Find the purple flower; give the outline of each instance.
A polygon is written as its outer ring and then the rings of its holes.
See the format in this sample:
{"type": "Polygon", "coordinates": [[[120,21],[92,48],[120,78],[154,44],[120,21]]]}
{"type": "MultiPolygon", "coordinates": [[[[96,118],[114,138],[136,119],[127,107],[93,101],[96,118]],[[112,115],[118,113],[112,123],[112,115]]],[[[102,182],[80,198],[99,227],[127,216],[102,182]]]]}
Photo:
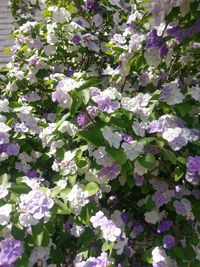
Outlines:
{"type": "Polygon", "coordinates": [[[35,170],[29,170],[26,174],[27,177],[31,179],[34,178],[38,177],[39,175],[39,173],[35,170]]]}
{"type": "Polygon", "coordinates": [[[141,233],[142,233],[144,229],[142,225],[141,224],[140,220],[133,220],[133,224],[132,222],[134,236],[136,237],[141,233]]]}
{"type": "Polygon", "coordinates": [[[128,143],[133,141],[133,137],[129,135],[125,134],[123,135],[122,136],[122,140],[128,143]]]}
{"type": "Polygon", "coordinates": [[[160,100],[164,100],[170,96],[172,89],[171,87],[167,86],[166,85],[163,89],[159,98],[160,100]]]}
{"type": "Polygon", "coordinates": [[[134,176],[136,186],[142,186],[143,185],[144,177],[140,175],[137,174],[137,172],[134,176]]]}
{"type": "Polygon", "coordinates": [[[22,242],[14,239],[8,238],[6,238],[0,242],[0,264],[4,266],[7,264],[9,265],[15,262],[22,254],[24,249],[23,248],[22,242]]]}
{"type": "Polygon", "coordinates": [[[163,38],[162,37],[157,35],[157,31],[155,29],[151,31],[147,34],[146,38],[147,37],[146,42],[146,46],[147,50],[149,48],[160,48],[161,43],[163,40],[163,38]]]}
{"type": "Polygon", "coordinates": [[[166,249],[170,249],[176,245],[176,242],[174,236],[173,236],[169,234],[165,236],[164,235],[163,242],[163,247],[166,249]]]}
{"type": "Polygon", "coordinates": [[[192,194],[196,199],[200,199],[200,190],[196,188],[194,189],[192,189],[192,194]]]}
{"type": "Polygon", "coordinates": [[[165,55],[166,57],[169,51],[169,49],[167,45],[165,44],[163,44],[160,48],[160,56],[162,59],[165,55]]]}
{"type": "Polygon", "coordinates": [[[75,35],[72,37],[72,41],[76,44],[80,44],[81,42],[81,37],[79,35],[75,35]]]}
{"type": "Polygon", "coordinates": [[[165,198],[161,192],[159,191],[155,192],[155,193],[152,197],[152,199],[158,208],[162,206],[167,203],[166,199],[165,198]]]}
{"type": "Polygon", "coordinates": [[[157,233],[159,233],[159,234],[169,230],[173,225],[173,221],[172,220],[164,219],[164,221],[163,219],[157,229],[157,233]]]}
{"type": "Polygon", "coordinates": [[[150,122],[148,126],[147,127],[147,131],[148,133],[152,133],[161,132],[162,131],[161,124],[158,120],[153,120],[155,121],[150,122]]]}
{"type": "Polygon", "coordinates": [[[90,120],[87,114],[88,113],[81,113],[77,116],[76,121],[79,126],[84,126],[89,123],[90,120]]]}
{"type": "Polygon", "coordinates": [[[125,224],[129,223],[128,222],[129,217],[127,213],[123,213],[122,215],[121,213],[121,217],[125,224]]]}
{"type": "Polygon", "coordinates": [[[97,99],[97,102],[100,109],[104,112],[111,113],[115,111],[119,106],[119,103],[115,101],[111,101],[110,97],[107,97],[104,99],[100,97],[100,98],[97,99]]]}
{"type": "Polygon", "coordinates": [[[177,201],[174,201],[173,205],[177,214],[179,215],[186,216],[187,214],[187,210],[185,206],[182,202],[175,200],[177,201]]]}
{"type": "Polygon", "coordinates": [[[115,179],[121,170],[121,166],[117,164],[114,163],[111,167],[105,167],[101,168],[100,173],[99,175],[105,177],[106,177],[111,180],[115,179]]]}
{"type": "Polygon", "coordinates": [[[20,148],[19,147],[17,144],[12,143],[7,145],[7,149],[5,150],[7,150],[7,154],[10,155],[17,156],[19,153],[20,148]]]}

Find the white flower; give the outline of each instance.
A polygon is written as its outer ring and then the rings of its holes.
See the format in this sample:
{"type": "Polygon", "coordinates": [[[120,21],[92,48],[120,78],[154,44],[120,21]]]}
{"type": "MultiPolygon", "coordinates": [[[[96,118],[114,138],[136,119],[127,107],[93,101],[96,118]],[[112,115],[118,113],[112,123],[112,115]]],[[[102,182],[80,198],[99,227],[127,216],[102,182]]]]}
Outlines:
{"type": "Polygon", "coordinates": [[[56,53],[56,49],[51,45],[49,44],[44,46],[44,51],[46,55],[47,56],[48,56],[52,55],[56,53]]]}
{"type": "Polygon", "coordinates": [[[7,196],[9,192],[8,191],[3,185],[0,185],[0,199],[1,199],[7,196]]]}
{"type": "Polygon", "coordinates": [[[9,157],[7,153],[4,152],[0,154],[0,162],[4,161],[9,157]]]}
{"type": "Polygon", "coordinates": [[[105,127],[101,130],[104,138],[106,139],[111,147],[119,148],[120,147],[120,143],[122,138],[120,133],[116,132],[113,132],[111,128],[107,126],[105,127]]]}
{"type": "Polygon", "coordinates": [[[151,66],[157,67],[161,62],[160,54],[159,49],[155,48],[150,48],[144,52],[144,56],[148,65],[151,66]]]}
{"type": "Polygon", "coordinates": [[[123,97],[121,103],[122,107],[126,110],[130,111],[139,116],[142,118],[145,117],[150,114],[150,110],[147,108],[145,107],[148,105],[150,98],[151,100],[151,95],[146,93],[147,94],[140,93],[139,94],[132,98],[127,97],[123,97]]]}
{"type": "Polygon", "coordinates": [[[134,164],[134,173],[140,175],[141,176],[147,173],[149,171],[147,169],[140,165],[140,164],[137,159],[134,164]]]}
{"type": "Polygon", "coordinates": [[[143,215],[145,216],[145,221],[148,223],[152,224],[156,224],[160,219],[159,213],[157,209],[156,208],[150,211],[151,212],[147,212],[143,215]]]}
{"type": "Polygon", "coordinates": [[[140,122],[140,123],[136,121],[134,121],[132,127],[136,135],[143,137],[145,136],[145,131],[147,124],[147,122],[140,122]]]}
{"type": "Polygon", "coordinates": [[[4,132],[4,133],[9,131],[12,129],[3,122],[0,122],[0,132],[4,132]]]}
{"type": "Polygon", "coordinates": [[[38,224],[39,220],[34,218],[33,215],[30,214],[26,212],[27,213],[21,213],[19,216],[19,221],[21,225],[25,227],[29,227],[30,225],[34,225],[38,224]]]}
{"type": "Polygon", "coordinates": [[[163,138],[169,142],[171,142],[176,138],[180,136],[182,132],[182,128],[178,127],[174,127],[176,128],[169,128],[164,131],[162,135],[163,138]]]}
{"type": "Polygon", "coordinates": [[[49,153],[52,155],[56,153],[57,149],[58,148],[62,148],[64,146],[64,142],[61,140],[57,140],[59,141],[53,141],[51,144],[49,153]]]}
{"type": "Polygon", "coordinates": [[[5,225],[9,223],[10,219],[10,214],[12,210],[12,205],[10,204],[6,204],[0,207],[0,225],[5,225]]]}
{"type": "Polygon", "coordinates": [[[53,21],[57,23],[64,23],[66,20],[70,18],[70,13],[63,7],[60,8],[56,6],[52,6],[47,10],[52,11],[53,11],[53,21]]]}
{"type": "Polygon", "coordinates": [[[145,39],[145,35],[144,34],[140,34],[136,33],[134,34],[132,34],[129,42],[129,53],[131,52],[135,52],[141,49],[142,47],[142,43],[145,39]]]}
{"type": "Polygon", "coordinates": [[[72,211],[75,215],[79,215],[83,206],[85,206],[89,201],[87,193],[83,190],[83,186],[78,184],[75,184],[68,195],[67,194],[67,199],[69,202],[70,207],[72,211]]]}
{"type": "Polygon", "coordinates": [[[162,92],[161,95],[161,100],[169,105],[173,105],[177,104],[182,103],[184,99],[184,95],[180,92],[179,88],[178,88],[176,83],[167,83],[163,85],[164,89],[163,90],[163,94],[166,90],[166,95],[162,95],[162,92]]]}
{"type": "Polygon", "coordinates": [[[113,164],[113,160],[108,156],[106,151],[105,148],[106,147],[99,147],[98,149],[93,152],[93,156],[95,159],[97,164],[101,165],[105,167],[111,167],[113,164]]]}
{"type": "Polygon", "coordinates": [[[194,86],[190,88],[189,87],[188,94],[188,95],[192,95],[190,96],[197,101],[199,101],[200,103],[200,86],[196,85],[197,86],[194,86]]]}
{"type": "Polygon", "coordinates": [[[58,131],[60,131],[62,133],[67,133],[71,136],[73,136],[77,133],[78,129],[78,127],[70,122],[68,121],[64,121],[58,129],[58,131]]]}
{"type": "Polygon", "coordinates": [[[124,232],[122,235],[122,238],[118,238],[116,242],[113,247],[116,251],[117,256],[118,255],[121,255],[123,252],[125,247],[128,243],[128,239],[125,234],[124,232]]]}
{"type": "Polygon", "coordinates": [[[3,112],[8,113],[9,111],[9,101],[6,99],[2,100],[0,100],[0,112],[3,112]]]}
{"type": "Polygon", "coordinates": [[[84,226],[80,226],[74,223],[73,224],[73,225],[71,229],[70,230],[71,234],[75,236],[76,237],[80,237],[81,234],[85,231],[85,227],[84,226]]]}
{"type": "Polygon", "coordinates": [[[29,258],[29,262],[28,267],[32,267],[36,265],[34,264],[43,264],[41,265],[45,267],[47,266],[47,262],[46,262],[48,259],[50,254],[51,244],[47,247],[36,247],[33,249],[31,254],[29,258]]]}
{"type": "Polygon", "coordinates": [[[124,142],[122,145],[122,149],[123,148],[125,153],[126,153],[127,158],[132,161],[136,159],[141,153],[143,153],[144,144],[141,142],[137,142],[136,140],[134,141],[133,141],[129,143],[124,142]]]}
{"type": "Polygon", "coordinates": [[[120,7],[120,0],[109,0],[109,3],[112,5],[116,5],[120,7]]]}

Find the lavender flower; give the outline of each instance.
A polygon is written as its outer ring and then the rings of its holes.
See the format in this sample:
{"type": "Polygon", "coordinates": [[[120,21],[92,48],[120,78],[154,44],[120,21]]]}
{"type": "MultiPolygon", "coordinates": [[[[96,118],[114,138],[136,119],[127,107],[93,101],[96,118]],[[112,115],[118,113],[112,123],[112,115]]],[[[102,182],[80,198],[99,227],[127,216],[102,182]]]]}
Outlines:
{"type": "Polygon", "coordinates": [[[188,156],[187,163],[187,168],[186,177],[185,175],[186,180],[194,185],[197,185],[199,183],[200,177],[200,156],[193,156],[195,157],[190,156],[189,158],[188,156]]]}
{"type": "Polygon", "coordinates": [[[129,135],[125,134],[123,136],[122,134],[122,139],[123,141],[128,143],[133,141],[133,137],[129,135]]]}
{"type": "Polygon", "coordinates": [[[17,144],[11,143],[13,144],[8,144],[7,147],[6,151],[8,155],[10,155],[17,156],[19,153],[20,148],[19,147],[17,144]]]}
{"type": "Polygon", "coordinates": [[[170,249],[176,245],[176,242],[174,236],[173,236],[169,234],[169,235],[164,236],[163,241],[163,247],[166,249],[170,249]]]}
{"type": "Polygon", "coordinates": [[[10,265],[11,264],[15,262],[22,254],[24,249],[23,248],[22,242],[14,239],[8,238],[6,238],[0,242],[0,263],[1,267],[2,265],[4,266],[8,264],[10,265]]]}
{"type": "Polygon", "coordinates": [[[76,121],[79,126],[85,126],[90,120],[87,114],[88,113],[81,113],[77,116],[76,121]]]}
{"type": "Polygon", "coordinates": [[[167,203],[167,201],[163,195],[160,191],[157,191],[157,193],[156,191],[152,197],[152,199],[158,208],[162,206],[167,203]]]}
{"type": "Polygon", "coordinates": [[[111,180],[115,179],[119,173],[121,169],[121,166],[117,164],[114,164],[110,167],[103,167],[100,171],[99,175],[105,177],[106,177],[111,180]]]}

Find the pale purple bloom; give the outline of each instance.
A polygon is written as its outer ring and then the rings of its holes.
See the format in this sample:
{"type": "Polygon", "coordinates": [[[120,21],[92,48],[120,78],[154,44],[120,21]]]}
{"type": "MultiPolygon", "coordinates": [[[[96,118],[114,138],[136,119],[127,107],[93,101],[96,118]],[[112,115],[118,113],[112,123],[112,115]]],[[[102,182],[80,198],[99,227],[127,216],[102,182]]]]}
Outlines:
{"type": "Polygon", "coordinates": [[[136,186],[142,186],[143,185],[144,177],[140,175],[137,174],[137,172],[134,176],[136,186]]]}
{"type": "Polygon", "coordinates": [[[159,98],[160,100],[164,100],[169,97],[173,89],[173,88],[169,86],[165,86],[163,89],[159,98]]]}
{"type": "Polygon", "coordinates": [[[89,123],[90,120],[87,114],[88,113],[81,113],[77,116],[76,121],[79,126],[84,126],[89,123]]]}
{"type": "Polygon", "coordinates": [[[182,202],[175,200],[173,204],[174,207],[177,214],[179,215],[186,216],[187,214],[187,210],[185,206],[182,202]]]}
{"type": "Polygon", "coordinates": [[[54,205],[54,201],[50,198],[45,195],[44,193],[37,189],[35,189],[31,191],[24,197],[23,202],[24,205],[28,213],[32,214],[34,218],[39,220],[40,219],[48,215],[50,210],[53,206],[54,205]]]}
{"type": "Polygon", "coordinates": [[[192,194],[196,199],[200,199],[200,190],[196,188],[195,188],[193,189],[192,190],[192,194]]]}
{"type": "Polygon", "coordinates": [[[91,118],[96,118],[98,116],[99,110],[96,106],[91,106],[91,105],[86,108],[86,109],[91,118]]]}
{"type": "Polygon", "coordinates": [[[165,236],[164,235],[163,242],[163,247],[166,249],[170,249],[176,245],[176,242],[174,236],[173,236],[169,234],[165,236]]]}
{"type": "Polygon", "coordinates": [[[21,241],[10,238],[6,238],[0,242],[0,264],[5,266],[7,264],[11,264],[15,262],[22,254],[24,249],[21,241]]]}
{"type": "Polygon", "coordinates": [[[159,208],[168,202],[166,200],[165,198],[161,192],[159,191],[157,191],[157,193],[156,191],[152,197],[152,199],[158,208],[159,208]]]}
{"type": "Polygon", "coordinates": [[[117,164],[114,164],[110,167],[105,167],[101,168],[100,173],[99,175],[105,177],[106,177],[111,180],[115,179],[121,170],[121,166],[117,164]]]}
{"type": "Polygon", "coordinates": [[[176,197],[180,199],[184,196],[190,195],[191,193],[185,186],[181,185],[177,185],[176,187],[175,185],[175,191],[176,197]]]}
{"type": "Polygon", "coordinates": [[[97,101],[99,108],[104,112],[111,113],[115,111],[119,106],[119,103],[117,101],[113,101],[109,98],[111,97],[102,98],[100,97],[97,101]]]}
{"type": "Polygon", "coordinates": [[[5,132],[0,132],[0,145],[9,143],[9,134],[5,132]]]}
{"type": "Polygon", "coordinates": [[[20,148],[19,147],[17,144],[11,143],[12,144],[8,144],[7,147],[6,151],[8,155],[10,155],[17,156],[19,153],[20,148]]]}
{"type": "Polygon", "coordinates": [[[194,185],[197,185],[199,183],[200,177],[200,156],[193,156],[195,157],[190,156],[189,158],[188,156],[187,163],[187,168],[186,177],[185,175],[186,180],[194,185]]]}
{"type": "Polygon", "coordinates": [[[33,55],[33,56],[29,58],[28,62],[30,63],[28,64],[35,65],[39,63],[39,57],[37,55],[33,55]]]}
{"type": "Polygon", "coordinates": [[[107,253],[104,252],[100,254],[102,255],[96,258],[92,257],[89,258],[84,266],[87,267],[107,267],[109,265],[110,261],[108,258],[108,257],[107,253]]]}

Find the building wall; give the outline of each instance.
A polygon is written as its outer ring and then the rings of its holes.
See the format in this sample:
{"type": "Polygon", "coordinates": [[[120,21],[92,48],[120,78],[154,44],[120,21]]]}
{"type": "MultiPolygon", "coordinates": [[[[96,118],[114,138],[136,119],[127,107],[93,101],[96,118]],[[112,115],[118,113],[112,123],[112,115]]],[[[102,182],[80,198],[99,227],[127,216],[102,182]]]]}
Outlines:
{"type": "Polygon", "coordinates": [[[11,12],[8,7],[8,0],[0,0],[0,67],[7,66],[5,65],[9,62],[10,56],[9,54],[6,54],[2,51],[6,48],[10,48],[13,45],[14,41],[9,35],[11,34],[13,28],[12,24],[13,20],[12,17],[11,12]]]}

